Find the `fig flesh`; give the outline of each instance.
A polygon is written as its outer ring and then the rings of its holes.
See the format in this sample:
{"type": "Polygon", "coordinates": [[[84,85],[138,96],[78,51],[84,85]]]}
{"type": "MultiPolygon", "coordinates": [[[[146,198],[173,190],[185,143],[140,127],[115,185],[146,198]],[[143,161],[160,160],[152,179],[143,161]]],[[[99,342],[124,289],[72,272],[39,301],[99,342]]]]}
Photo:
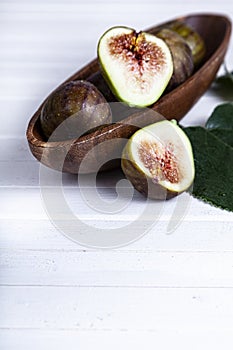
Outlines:
{"type": "Polygon", "coordinates": [[[173,121],[163,120],[143,128],[134,133],[127,143],[123,151],[121,164],[124,174],[136,189],[144,195],[150,198],[157,199],[169,199],[186,190],[191,186],[195,176],[194,163],[192,149],[189,139],[179,126],[173,121]]]}
{"type": "Polygon", "coordinates": [[[169,91],[176,87],[185,81],[193,73],[194,67],[191,49],[190,48],[185,41],[180,35],[173,31],[165,28],[157,33],[157,36],[162,39],[166,42],[171,52],[173,61],[174,68],[172,76],[167,87],[169,91]]]}
{"type": "Polygon", "coordinates": [[[77,138],[83,134],[101,125],[111,123],[112,121],[112,115],[110,107],[105,98],[95,86],[89,82],[81,80],[67,82],[49,95],[41,111],[40,120],[41,127],[44,135],[47,139],[52,135],[52,141],[59,141],[77,138]]]}
{"type": "Polygon", "coordinates": [[[143,32],[137,33],[134,29],[126,27],[113,27],[103,34],[98,43],[98,57],[103,74],[110,88],[115,96],[120,100],[132,106],[143,107],[150,105],[157,101],[165,89],[173,73],[173,63],[171,53],[166,43],[161,39],[153,35],[143,32]]]}

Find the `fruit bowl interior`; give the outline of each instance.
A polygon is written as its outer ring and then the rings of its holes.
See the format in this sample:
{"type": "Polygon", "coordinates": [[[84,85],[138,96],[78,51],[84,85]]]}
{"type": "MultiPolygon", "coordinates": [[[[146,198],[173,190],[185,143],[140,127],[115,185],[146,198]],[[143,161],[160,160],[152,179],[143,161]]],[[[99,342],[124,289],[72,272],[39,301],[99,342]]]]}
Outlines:
{"type": "MultiPolygon", "coordinates": [[[[229,43],[231,31],[231,21],[225,16],[214,14],[193,14],[174,19],[172,21],[177,20],[183,21],[194,28],[201,36],[204,40],[206,47],[206,54],[201,64],[186,81],[171,91],[162,95],[158,101],[148,108],[155,113],[150,113],[138,110],[134,108],[129,108],[122,104],[122,110],[113,111],[113,123],[101,126],[92,132],[84,135],[77,139],[52,142],[47,141],[43,135],[40,125],[40,114],[45,100],[32,117],[27,128],[27,137],[30,149],[32,153],[39,161],[47,166],[60,171],[71,173],[89,173],[97,171],[101,163],[101,169],[107,170],[113,167],[119,166],[120,153],[127,139],[139,128],[158,121],[161,115],[167,119],[175,119],[179,121],[191,108],[206,91],[215,78],[217,72],[223,61],[229,43]],[[85,166],[80,171],[80,166],[85,156],[90,153],[85,166]],[[106,147],[105,141],[109,141],[106,147]]],[[[106,88],[105,83],[100,73],[98,60],[94,59],[64,82],[81,79],[90,81],[99,88],[106,88]]],[[[108,90],[106,96],[107,102],[115,102],[114,96],[108,90]]],[[[151,33],[155,32],[160,25],[144,30],[151,33]]],[[[169,24],[171,20],[165,23],[169,24]]]]}

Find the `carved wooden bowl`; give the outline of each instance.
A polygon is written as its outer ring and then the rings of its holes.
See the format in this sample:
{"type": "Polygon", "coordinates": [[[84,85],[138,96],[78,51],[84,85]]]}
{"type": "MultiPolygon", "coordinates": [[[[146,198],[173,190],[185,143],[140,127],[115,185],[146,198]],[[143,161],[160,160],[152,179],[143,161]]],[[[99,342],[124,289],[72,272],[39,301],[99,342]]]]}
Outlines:
{"type": "MultiPolygon", "coordinates": [[[[31,152],[39,161],[47,166],[60,171],[72,173],[88,173],[95,172],[99,169],[106,170],[119,165],[119,160],[122,149],[127,139],[139,128],[157,121],[161,118],[161,115],[169,120],[174,118],[178,121],[182,118],[206,91],[215,78],[217,72],[223,61],[228,46],[231,33],[231,22],[227,17],[215,14],[193,14],[181,17],[175,19],[180,20],[185,22],[192,27],[201,35],[205,42],[206,46],[206,55],[200,67],[182,84],[170,92],[163,95],[155,104],[144,110],[135,110],[135,108],[127,108],[122,105],[122,110],[115,115],[112,124],[102,126],[90,133],[82,136],[76,139],[57,142],[48,142],[43,136],[40,125],[39,117],[44,101],[29,122],[27,130],[27,137],[31,152]]],[[[98,60],[94,59],[83,68],[69,78],[64,83],[69,81],[82,79],[91,81],[95,84],[95,76],[100,76],[98,60]]],[[[158,26],[145,30],[149,32],[154,32],[158,26]]],[[[110,97],[109,102],[115,101],[110,97]]],[[[162,24],[168,24],[170,21],[162,24]]]]}

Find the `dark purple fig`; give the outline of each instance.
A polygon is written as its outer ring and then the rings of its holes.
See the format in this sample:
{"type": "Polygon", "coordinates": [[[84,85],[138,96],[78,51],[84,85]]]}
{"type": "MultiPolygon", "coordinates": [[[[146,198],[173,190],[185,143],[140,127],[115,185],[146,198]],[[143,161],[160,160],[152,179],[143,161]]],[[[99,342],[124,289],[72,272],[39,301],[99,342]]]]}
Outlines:
{"type": "Polygon", "coordinates": [[[58,141],[70,139],[74,139],[101,125],[111,123],[112,121],[112,116],[110,107],[105,98],[95,86],[89,82],[81,80],[66,83],[50,94],[45,103],[41,111],[40,119],[41,127],[45,137],[48,139],[52,136],[51,141],[58,141]]]}
{"type": "Polygon", "coordinates": [[[189,46],[191,50],[193,59],[194,66],[197,67],[202,61],[205,55],[206,51],[205,45],[204,41],[197,31],[195,31],[192,27],[181,21],[174,21],[176,22],[172,22],[169,26],[169,28],[179,34],[186,42],[189,46]]]}
{"type": "Polygon", "coordinates": [[[194,66],[192,57],[192,53],[190,48],[185,41],[180,35],[169,29],[165,28],[161,30],[155,35],[157,36],[165,41],[169,48],[171,52],[173,61],[173,74],[171,78],[167,87],[169,91],[176,87],[185,81],[192,73],[194,69],[194,66]]]}

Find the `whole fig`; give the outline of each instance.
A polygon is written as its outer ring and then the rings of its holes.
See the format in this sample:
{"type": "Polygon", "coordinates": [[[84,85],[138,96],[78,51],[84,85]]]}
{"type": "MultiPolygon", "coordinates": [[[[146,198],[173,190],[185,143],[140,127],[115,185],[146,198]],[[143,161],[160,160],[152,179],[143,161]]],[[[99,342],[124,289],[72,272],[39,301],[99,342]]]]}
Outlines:
{"type": "Polygon", "coordinates": [[[89,131],[101,125],[111,123],[112,119],[112,115],[110,107],[105,98],[95,86],[89,82],[81,80],[76,81],[71,81],[64,84],[50,94],[41,110],[40,121],[42,130],[44,135],[47,139],[51,137],[51,141],[58,141],[76,138],[89,131]]]}
{"type": "Polygon", "coordinates": [[[183,38],[190,48],[192,53],[193,61],[195,67],[198,67],[199,65],[202,61],[205,55],[206,51],[205,43],[203,39],[196,30],[195,30],[189,25],[181,21],[175,21],[170,24],[169,28],[177,33],[183,38]]]}
{"type": "Polygon", "coordinates": [[[185,41],[180,35],[169,29],[165,28],[161,30],[155,35],[157,36],[165,41],[169,48],[171,52],[173,61],[173,73],[171,78],[167,87],[167,91],[169,91],[176,87],[180,84],[184,82],[192,73],[194,69],[194,66],[192,57],[192,53],[190,48],[185,41]]]}

